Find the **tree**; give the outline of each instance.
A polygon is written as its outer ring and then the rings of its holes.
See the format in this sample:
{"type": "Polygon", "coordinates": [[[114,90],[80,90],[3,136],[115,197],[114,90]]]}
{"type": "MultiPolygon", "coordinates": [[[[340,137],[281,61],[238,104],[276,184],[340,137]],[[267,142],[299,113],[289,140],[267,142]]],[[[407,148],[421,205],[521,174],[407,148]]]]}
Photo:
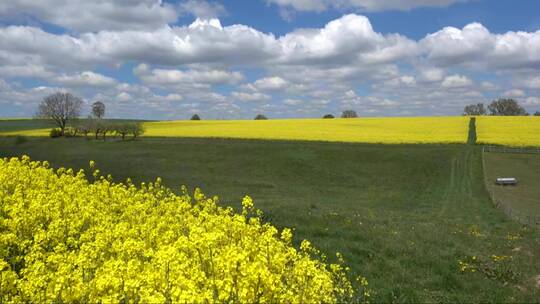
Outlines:
{"type": "Polygon", "coordinates": [[[121,135],[122,140],[125,140],[125,136],[131,132],[131,127],[129,123],[120,123],[115,126],[115,132],[120,135],[121,135]]]}
{"type": "MultiPolygon", "coordinates": [[[[102,136],[103,142],[104,140],[105,142],[107,133],[111,133],[115,131],[114,127],[113,125],[109,123],[105,123],[100,121],[100,125],[101,125],[100,131],[102,136]]],[[[97,137],[96,138],[97,140],[97,137]]]]}
{"type": "Polygon", "coordinates": [[[191,120],[201,120],[201,119],[198,114],[194,114],[191,118],[191,120]]]}
{"type": "Polygon", "coordinates": [[[79,123],[76,127],[78,133],[82,134],[87,138],[89,133],[92,131],[91,128],[91,127],[87,120],[85,123],[79,123]]]}
{"type": "Polygon", "coordinates": [[[135,122],[130,124],[130,132],[133,136],[133,139],[135,139],[139,136],[143,134],[145,130],[142,124],[143,123],[139,123],[135,122]]]}
{"type": "Polygon", "coordinates": [[[525,116],[529,114],[526,111],[516,100],[512,99],[499,99],[494,101],[487,107],[491,115],[498,116],[525,116]]]}
{"type": "Polygon", "coordinates": [[[323,116],[323,119],[331,119],[336,118],[331,114],[327,114],[323,116]]]}
{"type": "Polygon", "coordinates": [[[60,129],[61,136],[64,136],[66,126],[69,120],[79,117],[83,101],[78,97],[66,92],[58,92],[45,97],[39,105],[36,115],[37,118],[47,119],[51,119],[60,129]]]}
{"type": "Polygon", "coordinates": [[[356,118],[358,117],[357,113],[353,110],[346,110],[342,112],[341,118],[356,118]]]}
{"type": "Polygon", "coordinates": [[[473,104],[465,106],[463,113],[464,116],[475,116],[486,115],[487,112],[483,103],[479,103],[477,104],[473,104]]]}
{"type": "Polygon", "coordinates": [[[268,119],[265,115],[259,114],[253,119],[258,120],[266,120],[268,119]]]}
{"type": "Polygon", "coordinates": [[[97,101],[92,104],[92,114],[94,118],[100,119],[104,117],[105,115],[105,104],[100,101],[97,101]]]}
{"type": "Polygon", "coordinates": [[[534,114],[534,116],[540,116],[540,111],[536,111],[534,114]]]}
{"type": "Polygon", "coordinates": [[[101,133],[103,128],[104,128],[104,124],[103,120],[99,119],[95,119],[94,117],[89,115],[85,122],[84,127],[88,130],[87,133],[94,133],[94,136],[97,141],[98,137],[101,133]]]}

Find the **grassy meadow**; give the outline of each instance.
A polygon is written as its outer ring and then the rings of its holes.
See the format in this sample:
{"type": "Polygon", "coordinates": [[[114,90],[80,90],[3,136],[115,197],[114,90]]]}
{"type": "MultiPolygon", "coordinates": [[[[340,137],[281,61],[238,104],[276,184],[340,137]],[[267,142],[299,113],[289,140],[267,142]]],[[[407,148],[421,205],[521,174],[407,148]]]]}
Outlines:
{"type": "MultiPolygon", "coordinates": [[[[461,144],[392,145],[295,141],[272,141],[195,138],[176,138],[170,137],[149,137],[134,141],[97,141],[80,138],[59,139],[0,137],[0,157],[26,155],[38,160],[47,160],[57,167],[88,168],[88,160],[95,160],[99,169],[105,174],[112,174],[118,181],[131,177],[136,182],[148,182],[162,176],[164,184],[176,189],[185,184],[191,189],[201,187],[207,195],[219,195],[223,204],[238,208],[242,197],[247,194],[252,196],[257,207],[265,212],[265,218],[277,226],[295,228],[295,242],[305,238],[330,256],[337,251],[341,252],[355,273],[366,276],[374,291],[373,302],[536,302],[540,297],[539,279],[540,271],[540,231],[511,220],[492,205],[484,188],[480,147],[461,144]],[[496,263],[493,256],[506,258],[496,263]]],[[[165,123],[148,124],[148,136],[168,130],[176,130],[165,123]]],[[[213,127],[219,130],[217,121],[213,127]]]]}
{"type": "Polygon", "coordinates": [[[518,154],[489,152],[484,154],[486,169],[486,176],[488,187],[493,192],[497,199],[501,200],[507,205],[525,214],[540,215],[540,154],[518,154]],[[498,177],[516,177],[519,183],[517,187],[508,186],[504,187],[495,185],[494,181],[498,177]]]}

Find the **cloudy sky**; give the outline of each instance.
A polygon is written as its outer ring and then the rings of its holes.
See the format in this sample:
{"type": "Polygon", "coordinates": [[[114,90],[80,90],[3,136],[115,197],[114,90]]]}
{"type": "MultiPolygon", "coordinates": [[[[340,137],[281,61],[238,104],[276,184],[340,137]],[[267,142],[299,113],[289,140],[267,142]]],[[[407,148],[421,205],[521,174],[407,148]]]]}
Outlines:
{"type": "Polygon", "coordinates": [[[487,102],[498,97],[515,97],[532,113],[540,108],[540,0],[239,0],[217,1],[190,0],[174,1],[148,0],[0,0],[0,117],[28,117],[33,115],[37,105],[44,96],[59,90],[69,91],[85,99],[85,115],[92,101],[100,100],[106,104],[109,118],[185,119],[196,113],[207,119],[251,118],[260,112],[271,118],[318,117],[327,113],[338,114],[345,109],[354,109],[362,116],[457,115],[469,103],[487,102]]]}

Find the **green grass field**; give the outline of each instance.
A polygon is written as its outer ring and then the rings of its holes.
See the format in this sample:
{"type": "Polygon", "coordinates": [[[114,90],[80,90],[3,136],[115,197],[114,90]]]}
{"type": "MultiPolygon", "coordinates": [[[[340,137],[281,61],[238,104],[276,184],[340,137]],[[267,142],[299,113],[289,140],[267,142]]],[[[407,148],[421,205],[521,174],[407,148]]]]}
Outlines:
{"type": "Polygon", "coordinates": [[[175,189],[184,184],[191,188],[199,186],[209,195],[220,195],[223,204],[237,207],[244,194],[252,195],[256,205],[266,213],[266,219],[278,226],[295,228],[297,241],[306,237],[326,253],[342,252],[354,272],[366,276],[375,292],[374,302],[537,302],[540,297],[540,288],[536,286],[540,270],[540,231],[514,222],[493,206],[484,187],[480,147],[464,145],[389,145],[211,139],[147,138],[135,141],[96,141],[79,138],[64,139],[30,138],[27,142],[5,137],[0,139],[0,156],[17,156],[26,154],[37,160],[49,160],[53,166],[87,168],[88,160],[93,159],[104,174],[110,173],[119,181],[131,176],[137,182],[150,181],[162,176],[165,184],[175,189]],[[459,261],[465,261],[474,256],[477,260],[489,261],[492,255],[512,256],[500,269],[488,263],[482,265],[487,271],[461,273],[459,261]]]}
{"type": "Polygon", "coordinates": [[[495,195],[497,199],[502,201],[507,205],[525,214],[540,216],[540,154],[518,154],[489,152],[484,154],[486,166],[486,175],[488,187],[495,195]],[[516,177],[519,182],[516,187],[506,186],[506,187],[494,185],[494,182],[497,177],[516,177]]]}

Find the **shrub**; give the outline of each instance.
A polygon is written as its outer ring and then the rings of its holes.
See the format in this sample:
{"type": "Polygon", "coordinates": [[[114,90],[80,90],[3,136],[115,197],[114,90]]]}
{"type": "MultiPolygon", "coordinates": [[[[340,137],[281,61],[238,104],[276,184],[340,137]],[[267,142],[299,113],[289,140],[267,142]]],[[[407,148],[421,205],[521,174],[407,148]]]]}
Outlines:
{"type": "MultiPolygon", "coordinates": [[[[50,169],[47,162],[33,162],[27,156],[20,158],[0,159],[0,195],[2,226],[0,233],[0,263],[2,291],[0,298],[3,302],[140,302],[144,303],[199,302],[286,302],[301,303],[354,301],[354,290],[346,275],[348,268],[340,264],[327,264],[308,241],[303,241],[298,249],[292,245],[292,231],[288,229],[279,230],[267,223],[263,223],[250,198],[244,197],[241,213],[235,213],[232,208],[218,207],[217,198],[207,198],[197,189],[191,198],[184,186],[179,196],[161,185],[161,180],[136,187],[129,181],[125,184],[113,183],[112,178],[99,176],[99,169],[93,172],[94,182],[89,182],[82,170],[76,173],[71,169],[50,169]]],[[[367,283],[363,278],[360,284],[365,287],[367,283]]]]}
{"type": "Polygon", "coordinates": [[[268,119],[265,115],[259,114],[253,119],[256,120],[266,120],[268,119]]]}
{"type": "Polygon", "coordinates": [[[78,132],[78,129],[75,127],[66,127],[64,131],[64,136],[67,137],[76,137],[78,132]]]}
{"type": "Polygon", "coordinates": [[[83,135],[87,138],[89,133],[92,131],[88,123],[83,123],[85,124],[79,124],[76,128],[78,134],[82,134],[83,135]]]}
{"type": "Polygon", "coordinates": [[[331,114],[327,114],[323,116],[323,119],[331,119],[336,118],[331,114]]]}
{"type": "Polygon", "coordinates": [[[194,114],[191,118],[190,120],[201,120],[201,119],[198,114],[194,114]]]}
{"type": "Polygon", "coordinates": [[[28,142],[28,138],[24,136],[20,135],[18,135],[15,137],[14,144],[16,145],[20,145],[25,143],[28,142]]]}
{"type": "Polygon", "coordinates": [[[50,130],[49,136],[52,138],[57,138],[62,136],[62,130],[58,128],[54,128],[50,130]]]}

